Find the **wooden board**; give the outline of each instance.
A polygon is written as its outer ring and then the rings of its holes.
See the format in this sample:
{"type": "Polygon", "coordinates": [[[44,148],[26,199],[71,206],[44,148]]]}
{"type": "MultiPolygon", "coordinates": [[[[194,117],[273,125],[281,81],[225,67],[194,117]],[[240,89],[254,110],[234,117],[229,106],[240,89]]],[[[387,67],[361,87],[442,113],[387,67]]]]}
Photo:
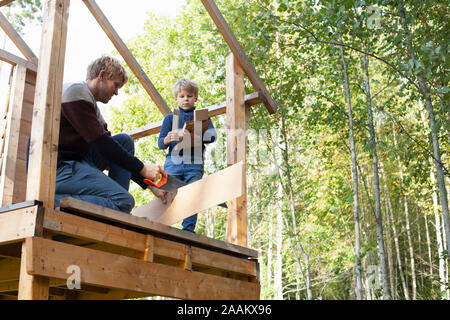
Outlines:
{"type": "Polygon", "coordinates": [[[56,170],[62,91],[67,33],[67,24],[70,0],[46,0],[43,4],[44,8],[41,45],[35,96],[31,134],[30,153],[30,167],[28,173],[29,178],[27,182],[27,200],[39,200],[43,202],[45,207],[53,207],[55,190],[56,170]]]}
{"type": "Polygon", "coordinates": [[[27,60],[31,62],[36,66],[38,65],[38,59],[31,49],[17,32],[7,19],[1,12],[0,15],[0,26],[20,51],[26,58],[27,60]]]}
{"type": "Polygon", "coordinates": [[[128,65],[149,95],[155,103],[158,108],[164,116],[170,113],[170,110],[166,103],[152,83],[135,58],[110,23],[95,1],[93,0],[82,0],[85,4],[111,41],[122,56],[128,65]]]}
{"type": "Polygon", "coordinates": [[[242,163],[242,172],[241,187],[243,191],[242,195],[231,200],[228,207],[227,234],[227,241],[233,243],[243,246],[247,246],[247,207],[246,184],[246,163],[247,135],[249,119],[249,108],[245,105],[244,96],[244,78],[243,69],[232,53],[226,60],[227,102],[227,164],[231,165],[238,162],[242,163]]]}
{"type": "Polygon", "coordinates": [[[173,150],[176,151],[187,148],[198,147],[202,147],[202,135],[205,133],[209,126],[211,121],[209,117],[205,120],[198,121],[194,120],[186,121],[183,126],[182,133],[183,131],[183,140],[179,142],[175,146],[173,150]]]}
{"type": "MultiPolygon", "coordinates": [[[[134,139],[140,138],[155,134],[159,134],[162,125],[162,121],[157,121],[159,122],[152,123],[145,126],[134,129],[126,133],[134,139]]],[[[226,101],[207,107],[209,115],[212,117],[221,115],[226,113],[226,101]]],[[[245,96],[245,100],[246,106],[252,106],[258,104],[263,103],[264,99],[262,95],[258,92],[254,92],[245,96]]]]}
{"type": "Polygon", "coordinates": [[[128,226],[147,233],[158,234],[159,236],[168,238],[185,243],[191,243],[203,247],[233,255],[254,258],[258,257],[258,252],[253,249],[239,246],[212,238],[186,231],[163,224],[152,221],[145,218],[138,217],[118,211],[96,205],[76,199],[70,198],[65,198],[60,201],[61,208],[82,213],[89,217],[99,218],[106,221],[110,221],[117,224],[128,226]]]}
{"type": "Polygon", "coordinates": [[[0,50],[0,60],[8,63],[14,65],[20,65],[25,67],[36,72],[37,70],[37,64],[30,62],[15,55],[5,50],[1,49],[0,50]]]}
{"type": "Polygon", "coordinates": [[[184,299],[259,299],[260,289],[259,284],[216,276],[150,262],[118,255],[61,243],[41,238],[28,238],[25,243],[31,255],[27,260],[26,267],[29,274],[61,279],[68,279],[67,268],[71,265],[77,265],[80,269],[81,286],[88,284],[165,296],[184,299]]]}
{"type": "Polygon", "coordinates": [[[169,200],[167,204],[163,204],[161,200],[156,199],[132,211],[132,215],[146,218],[153,221],[169,225],[174,224],[192,215],[222,203],[238,197],[243,194],[242,183],[243,175],[242,163],[238,163],[193,183],[178,189],[178,192],[171,203],[169,200]]]}
{"type": "MultiPolygon", "coordinates": [[[[189,246],[191,249],[191,264],[195,265],[253,277],[257,276],[255,260],[249,260],[245,258],[240,258],[198,247],[168,240],[154,236],[144,234],[80,217],[50,209],[46,209],[43,226],[45,230],[51,231],[53,235],[60,234],[87,240],[94,243],[87,245],[82,244],[83,247],[95,248],[95,249],[129,256],[153,262],[153,256],[181,261],[185,259],[185,247],[189,246]],[[125,255],[123,250],[111,250],[112,246],[130,250],[125,255]],[[136,254],[131,254],[132,250],[136,254]]],[[[0,256],[2,252],[0,246],[0,256]]]]}
{"type": "Polygon", "coordinates": [[[4,245],[10,243],[19,241],[25,239],[25,238],[34,236],[42,231],[42,226],[40,226],[43,220],[43,213],[39,212],[38,206],[34,206],[3,213],[0,214],[0,244],[4,245]]]}
{"type": "Polygon", "coordinates": [[[12,204],[15,190],[16,176],[16,167],[19,150],[19,144],[22,110],[24,98],[25,83],[27,70],[25,67],[18,65],[15,69],[12,87],[13,87],[7,121],[5,143],[0,181],[0,192],[1,196],[0,201],[0,206],[4,206],[12,204]]]}

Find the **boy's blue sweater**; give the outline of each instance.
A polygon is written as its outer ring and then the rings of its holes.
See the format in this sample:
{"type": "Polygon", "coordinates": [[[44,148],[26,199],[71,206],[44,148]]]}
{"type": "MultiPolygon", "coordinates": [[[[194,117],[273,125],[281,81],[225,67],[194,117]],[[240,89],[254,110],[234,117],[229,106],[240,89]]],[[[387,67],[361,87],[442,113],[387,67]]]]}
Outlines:
{"type": "MultiPolygon", "coordinates": [[[[164,144],[164,140],[168,133],[172,131],[172,127],[173,113],[170,113],[164,118],[158,140],[158,148],[163,149],[169,148],[168,152],[166,157],[172,156],[172,152],[174,147],[176,146],[177,142],[171,142],[168,146],[164,144]]],[[[203,135],[202,144],[202,159],[203,159],[205,148],[205,144],[214,142],[217,138],[217,134],[212,121],[211,121],[207,130],[203,135]]],[[[189,110],[185,110],[179,107],[179,123],[178,128],[182,129],[186,121],[194,120],[194,113],[195,107],[189,110]]],[[[193,160],[194,154],[194,149],[192,146],[191,151],[191,157],[193,160]]],[[[177,155],[182,156],[184,152],[181,150],[177,152],[177,155]]]]}

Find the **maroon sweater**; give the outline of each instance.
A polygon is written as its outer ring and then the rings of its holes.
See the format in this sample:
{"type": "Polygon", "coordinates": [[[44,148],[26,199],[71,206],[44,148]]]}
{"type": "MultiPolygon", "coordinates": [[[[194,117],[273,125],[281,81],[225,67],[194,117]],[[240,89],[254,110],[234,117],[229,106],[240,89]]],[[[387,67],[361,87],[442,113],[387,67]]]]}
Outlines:
{"type": "Polygon", "coordinates": [[[139,159],[130,154],[111,138],[111,134],[107,129],[107,125],[100,113],[93,97],[85,83],[81,82],[82,83],[64,84],[61,108],[60,130],[59,139],[58,160],[76,160],[80,161],[87,155],[90,148],[92,147],[106,159],[131,172],[133,180],[143,187],[147,186],[142,182],[143,178],[139,173],[142,169],[144,165],[139,159]]]}

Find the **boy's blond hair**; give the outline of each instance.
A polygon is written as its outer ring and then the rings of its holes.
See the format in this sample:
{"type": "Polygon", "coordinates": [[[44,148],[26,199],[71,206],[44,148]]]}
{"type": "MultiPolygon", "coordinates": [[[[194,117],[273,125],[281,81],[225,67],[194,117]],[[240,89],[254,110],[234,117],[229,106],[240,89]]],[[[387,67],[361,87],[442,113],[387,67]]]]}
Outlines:
{"type": "Polygon", "coordinates": [[[91,80],[96,78],[102,70],[105,70],[106,79],[110,80],[117,77],[123,86],[129,79],[128,73],[121,64],[117,58],[107,55],[103,55],[103,56],[91,62],[87,69],[87,80],[91,80]]]}
{"type": "Polygon", "coordinates": [[[198,84],[194,81],[186,78],[180,79],[182,80],[177,81],[173,87],[173,92],[175,99],[177,96],[178,92],[182,89],[194,94],[197,98],[198,96],[199,88],[198,84]]]}

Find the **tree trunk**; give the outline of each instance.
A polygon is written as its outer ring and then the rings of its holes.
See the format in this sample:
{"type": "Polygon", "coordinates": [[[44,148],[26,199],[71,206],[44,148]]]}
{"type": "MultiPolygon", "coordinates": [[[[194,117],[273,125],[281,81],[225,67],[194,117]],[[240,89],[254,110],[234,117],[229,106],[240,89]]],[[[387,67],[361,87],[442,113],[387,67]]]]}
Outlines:
{"type": "Polygon", "coordinates": [[[270,287],[272,283],[272,263],[273,247],[273,243],[272,239],[273,233],[273,225],[271,215],[271,213],[269,213],[269,232],[268,239],[267,260],[267,283],[268,287],[270,287]]]}
{"type": "MultiPolygon", "coordinates": [[[[399,242],[399,239],[393,212],[390,197],[389,191],[387,185],[386,178],[383,185],[384,192],[387,200],[388,208],[388,217],[390,220],[393,232],[395,249],[396,253],[397,262],[401,281],[404,294],[406,300],[410,300],[409,291],[406,282],[402,264],[402,260],[399,242]]],[[[380,166],[383,167],[383,163],[380,163],[380,166]]],[[[394,133],[395,135],[395,130],[394,133]]]]}
{"type": "MultiPolygon", "coordinates": [[[[445,180],[443,172],[443,168],[441,160],[441,155],[438,138],[438,134],[435,130],[436,121],[435,120],[434,111],[429,88],[426,83],[426,79],[421,75],[419,73],[418,78],[421,91],[425,99],[426,108],[427,108],[433,148],[434,162],[435,163],[437,180],[439,188],[440,200],[444,223],[445,236],[447,245],[447,247],[450,247],[450,223],[447,192],[445,184],[445,180]]],[[[405,34],[405,40],[410,58],[415,65],[417,62],[413,48],[411,39],[403,0],[399,0],[399,9],[405,34]]]]}
{"type": "MultiPolygon", "coordinates": [[[[353,121],[351,101],[347,65],[344,54],[342,45],[340,47],[340,52],[344,73],[344,78],[345,80],[344,85],[348,110],[349,132],[350,144],[352,163],[353,194],[353,213],[355,224],[355,272],[356,276],[355,291],[357,300],[362,300],[362,283],[361,274],[362,270],[361,265],[361,256],[360,252],[361,248],[360,237],[360,222],[359,218],[358,195],[358,180],[357,165],[356,152],[353,129],[353,121]]],[[[340,43],[342,44],[342,40],[340,35],[340,43]]]]}
{"type": "MultiPolygon", "coordinates": [[[[411,268],[412,292],[412,300],[416,300],[417,287],[416,278],[415,261],[414,256],[414,252],[411,235],[410,227],[409,210],[408,203],[406,195],[406,190],[404,185],[403,166],[399,155],[397,158],[400,176],[400,188],[404,194],[402,198],[403,205],[405,217],[406,229],[408,244],[408,250],[410,258],[411,268]]],[[[395,130],[393,130],[393,135],[394,145],[397,150],[398,147],[397,139],[396,137],[395,130]]]]}
{"type": "MultiPolygon", "coordinates": [[[[446,290],[446,286],[448,283],[446,278],[445,269],[446,260],[443,258],[444,252],[444,247],[441,223],[441,219],[439,215],[438,204],[438,196],[436,191],[435,176],[433,169],[431,167],[430,172],[430,179],[432,187],[433,213],[434,211],[435,222],[436,238],[438,247],[439,267],[439,275],[440,291],[442,295],[446,290]]],[[[430,162],[432,161],[430,158],[430,162]]]]}
{"type": "Polygon", "coordinates": [[[276,233],[276,256],[275,279],[276,300],[283,300],[282,272],[282,267],[283,263],[282,260],[283,234],[283,214],[282,210],[283,206],[283,190],[280,182],[279,181],[278,190],[278,197],[276,233]]]}
{"type": "Polygon", "coordinates": [[[364,54],[363,57],[365,77],[365,87],[369,119],[369,126],[371,145],[374,186],[375,202],[375,214],[377,234],[378,251],[383,289],[383,299],[391,299],[389,276],[389,273],[387,265],[386,255],[384,241],[383,224],[381,212],[380,193],[377,150],[376,139],[376,135],[373,120],[372,97],[371,98],[370,85],[369,70],[367,55],[364,54]]]}

